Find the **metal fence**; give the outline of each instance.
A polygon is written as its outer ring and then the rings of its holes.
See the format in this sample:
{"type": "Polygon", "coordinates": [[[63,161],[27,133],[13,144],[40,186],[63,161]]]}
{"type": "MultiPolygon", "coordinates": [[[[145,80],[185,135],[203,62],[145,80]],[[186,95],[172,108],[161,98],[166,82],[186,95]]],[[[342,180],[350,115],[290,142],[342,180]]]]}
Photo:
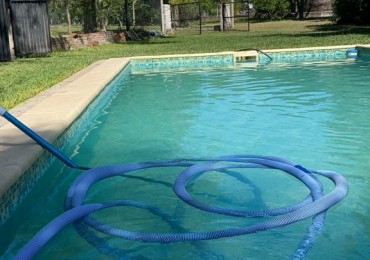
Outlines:
{"type": "Polygon", "coordinates": [[[179,29],[194,29],[199,30],[200,35],[202,32],[202,10],[200,2],[189,2],[191,3],[179,4],[171,5],[171,17],[172,27],[174,30],[179,29]]]}
{"type": "Polygon", "coordinates": [[[224,3],[220,5],[220,24],[221,30],[237,30],[250,31],[250,20],[251,10],[249,1],[233,1],[228,3],[224,3]]]}
{"type": "Polygon", "coordinates": [[[205,6],[200,2],[194,2],[182,4],[171,5],[171,14],[172,26],[174,30],[197,30],[201,33],[206,30],[215,30],[219,31],[236,30],[250,31],[250,20],[251,10],[249,1],[239,1],[224,3],[220,3],[214,2],[214,4],[205,6]]]}
{"type": "MultiPolygon", "coordinates": [[[[107,17],[109,21],[109,27],[113,28],[117,26],[121,29],[120,21],[123,21],[126,30],[145,30],[149,31],[154,30],[158,31],[161,27],[161,10],[160,1],[156,0],[136,0],[130,1],[126,0],[124,9],[122,9],[122,15],[113,17],[108,13],[107,17]]],[[[114,10],[112,6],[112,11],[114,10]]]]}

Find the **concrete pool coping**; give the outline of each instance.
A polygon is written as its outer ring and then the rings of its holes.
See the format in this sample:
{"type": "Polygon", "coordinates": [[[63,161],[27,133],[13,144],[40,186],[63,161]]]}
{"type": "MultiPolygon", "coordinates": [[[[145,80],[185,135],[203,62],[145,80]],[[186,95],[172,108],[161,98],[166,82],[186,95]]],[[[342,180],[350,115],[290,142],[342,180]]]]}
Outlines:
{"type": "MultiPolygon", "coordinates": [[[[52,142],[58,138],[104,88],[132,59],[158,58],[187,57],[195,57],[200,56],[230,54],[236,52],[221,52],[219,53],[209,53],[178,55],[148,56],[142,57],[120,58],[114,58],[98,61],[56,85],[44,91],[32,98],[12,109],[9,112],[48,141],[52,142]]],[[[36,160],[42,154],[43,149],[15,127],[4,119],[0,117],[0,198],[22,175],[36,160]]],[[[361,45],[347,45],[343,46],[335,46],[312,48],[287,49],[271,50],[263,50],[267,53],[335,49],[353,48],[361,45]]],[[[370,49],[370,46],[363,47],[370,49]]]]}
{"type": "MultiPolygon", "coordinates": [[[[112,79],[129,63],[129,58],[115,58],[111,59],[98,61],[61,82],[42,92],[34,97],[19,105],[9,111],[15,117],[48,141],[53,142],[80,114],[112,79]]],[[[0,152],[1,156],[0,165],[0,197],[5,193],[42,153],[43,149],[27,136],[3,118],[0,118],[0,152]]]]}

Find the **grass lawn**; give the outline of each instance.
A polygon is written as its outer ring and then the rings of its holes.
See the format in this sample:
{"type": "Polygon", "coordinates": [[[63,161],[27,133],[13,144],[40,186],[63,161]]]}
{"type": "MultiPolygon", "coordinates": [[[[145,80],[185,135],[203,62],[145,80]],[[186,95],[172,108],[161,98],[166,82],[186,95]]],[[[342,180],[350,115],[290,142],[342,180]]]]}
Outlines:
{"type": "Polygon", "coordinates": [[[370,44],[370,27],[338,26],[327,20],[309,20],[305,21],[284,21],[251,23],[251,31],[245,31],[247,24],[236,24],[236,31],[226,32],[204,31],[201,36],[195,31],[179,31],[173,36],[162,38],[153,38],[146,42],[119,44],[109,44],[69,51],[57,51],[44,57],[20,58],[13,62],[5,63],[0,63],[0,104],[9,109],[24,101],[45,89],[57,83],[97,60],[115,57],[124,57],[150,55],[196,53],[231,51],[246,48],[257,48],[263,50],[281,48],[309,47],[354,44],[370,44]]]}

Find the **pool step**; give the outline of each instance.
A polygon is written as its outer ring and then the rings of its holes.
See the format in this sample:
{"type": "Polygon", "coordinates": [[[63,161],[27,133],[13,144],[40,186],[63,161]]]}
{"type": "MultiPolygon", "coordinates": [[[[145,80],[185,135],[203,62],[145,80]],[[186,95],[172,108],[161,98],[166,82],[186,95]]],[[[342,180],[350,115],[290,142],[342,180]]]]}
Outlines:
{"type": "Polygon", "coordinates": [[[255,50],[249,50],[247,51],[243,51],[235,52],[234,55],[234,59],[235,63],[255,62],[259,61],[258,60],[258,52],[255,50]]]}

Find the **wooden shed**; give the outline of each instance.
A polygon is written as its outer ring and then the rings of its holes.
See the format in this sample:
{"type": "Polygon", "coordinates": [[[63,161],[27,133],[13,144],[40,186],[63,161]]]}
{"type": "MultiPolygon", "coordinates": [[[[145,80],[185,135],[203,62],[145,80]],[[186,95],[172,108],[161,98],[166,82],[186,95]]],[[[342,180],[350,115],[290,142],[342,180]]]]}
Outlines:
{"type": "Polygon", "coordinates": [[[0,37],[0,61],[7,61],[11,60],[13,52],[18,57],[19,57],[31,54],[42,54],[51,52],[51,46],[49,22],[47,0],[0,0],[0,37]]]}

